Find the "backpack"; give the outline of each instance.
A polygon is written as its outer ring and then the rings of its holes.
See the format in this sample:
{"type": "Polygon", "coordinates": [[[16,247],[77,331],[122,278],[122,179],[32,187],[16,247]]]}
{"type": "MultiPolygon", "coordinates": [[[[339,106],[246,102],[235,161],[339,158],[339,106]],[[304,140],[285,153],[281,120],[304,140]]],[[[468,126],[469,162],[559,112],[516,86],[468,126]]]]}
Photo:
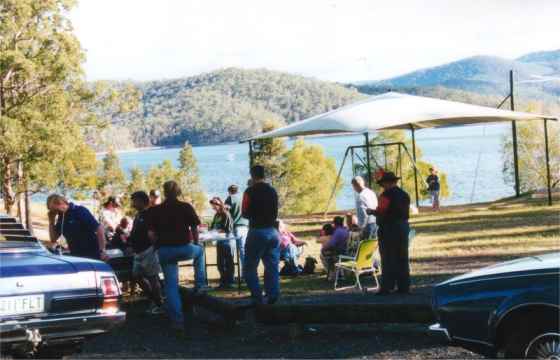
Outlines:
{"type": "Polygon", "coordinates": [[[318,263],[316,259],[310,256],[308,256],[305,260],[305,264],[303,268],[303,274],[309,275],[314,274],[316,266],[317,262],[318,263]]]}
{"type": "Polygon", "coordinates": [[[302,273],[303,272],[303,268],[299,265],[295,265],[294,263],[287,261],[284,264],[284,265],[280,271],[280,275],[283,276],[296,276],[302,273]]]}

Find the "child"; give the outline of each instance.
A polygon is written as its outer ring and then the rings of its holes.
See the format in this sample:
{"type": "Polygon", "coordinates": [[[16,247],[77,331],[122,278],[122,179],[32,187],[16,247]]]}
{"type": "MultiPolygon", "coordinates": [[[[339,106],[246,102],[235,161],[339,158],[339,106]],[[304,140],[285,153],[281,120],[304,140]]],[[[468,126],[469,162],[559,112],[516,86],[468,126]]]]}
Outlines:
{"type": "Polygon", "coordinates": [[[111,240],[111,248],[116,249],[120,249],[124,254],[126,251],[128,238],[132,227],[132,223],[128,217],[123,217],[117,226],[114,234],[111,240]]]}

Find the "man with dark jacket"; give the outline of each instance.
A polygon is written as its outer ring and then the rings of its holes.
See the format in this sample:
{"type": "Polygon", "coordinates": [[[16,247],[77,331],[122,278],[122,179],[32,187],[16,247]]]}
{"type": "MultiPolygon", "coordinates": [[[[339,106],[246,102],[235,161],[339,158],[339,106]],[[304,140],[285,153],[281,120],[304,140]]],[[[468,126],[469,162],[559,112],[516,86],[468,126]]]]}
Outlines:
{"type": "Polygon", "coordinates": [[[410,229],[408,219],[409,221],[410,196],[396,185],[400,178],[395,176],[393,172],[384,172],[378,182],[378,183],[384,190],[379,199],[379,203],[376,209],[368,209],[366,213],[376,215],[379,228],[378,233],[379,245],[379,249],[381,257],[382,275],[381,284],[378,294],[383,295],[392,292],[397,284],[398,292],[405,294],[409,293],[410,281],[410,272],[408,246],[408,238],[410,229]]]}
{"type": "Polygon", "coordinates": [[[150,238],[158,250],[158,256],[164,275],[165,281],[166,307],[172,328],[180,334],[184,334],[184,320],[178,284],[178,261],[193,260],[195,276],[195,292],[208,288],[206,284],[204,251],[198,244],[198,228],[200,220],[194,208],[188,203],[179,200],[181,193],[179,185],[174,181],[167,181],[163,186],[165,199],[161,204],[151,208],[149,216],[149,234],[150,238]]]}
{"type": "Polygon", "coordinates": [[[277,230],[278,204],[278,196],[276,190],[270,185],[265,182],[265,168],[258,165],[251,168],[252,186],[245,191],[242,206],[242,217],[249,219],[249,231],[246,242],[244,270],[244,276],[251,293],[253,299],[256,304],[264,304],[257,271],[258,265],[261,259],[265,268],[264,279],[265,292],[267,297],[267,303],[272,304],[276,302],[279,296],[279,263],[280,251],[279,247],[280,243],[279,234],[277,230]]]}

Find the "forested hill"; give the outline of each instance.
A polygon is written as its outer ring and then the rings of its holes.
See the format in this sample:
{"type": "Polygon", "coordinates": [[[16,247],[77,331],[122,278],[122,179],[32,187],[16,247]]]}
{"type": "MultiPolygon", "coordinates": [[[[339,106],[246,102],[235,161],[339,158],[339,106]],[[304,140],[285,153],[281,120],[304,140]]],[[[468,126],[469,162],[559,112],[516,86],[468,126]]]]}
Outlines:
{"type": "Polygon", "coordinates": [[[229,68],[187,78],[156,81],[135,84],[142,93],[139,109],[131,113],[115,115],[108,114],[113,124],[113,131],[103,136],[115,138],[118,147],[131,146],[131,140],[136,146],[167,145],[178,145],[187,140],[193,144],[209,144],[235,141],[260,132],[263,122],[271,120],[283,123],[289,123],[345,105],[365,96],[352,89],[338,84],[275,71],[229,68]]]}
{"type": "MultiPolygon", "coordinates": [[[[388,80],[344,85],[286,73],[261,69],[251,70],[230,68],[186,78],[134,83],[142,94],[137,111],[124,114],[118,112],[102,114],[111,120],[112,126],[94,140],[93,136],[88,138],[100,151],[112,146],[117,149],[144,146],[182,145],[186,140],[193,144],[213,144],[234,141],[259,133],[264,122],[270,120],[282,123],[289,123],[322,113],[353,102],[371,94],[378,94],[390,90],[495,107],[508,92],[508,72],[512,67],[516,72],[516,79],[530,79],[534,75],[545,77],[560,77],[560,50],[527,54],[514,60],[483,56],[469,58],[456,62],[418,71],[388,80]]],[[[539,102],[533,110],[554,115],[560,115],[560,82],[555,81],[516,84],[516,103],[518,109],[526,110],[530,102],[539,102]]],[[[118,88],[123,83],[114,83],[118,88]]]]}

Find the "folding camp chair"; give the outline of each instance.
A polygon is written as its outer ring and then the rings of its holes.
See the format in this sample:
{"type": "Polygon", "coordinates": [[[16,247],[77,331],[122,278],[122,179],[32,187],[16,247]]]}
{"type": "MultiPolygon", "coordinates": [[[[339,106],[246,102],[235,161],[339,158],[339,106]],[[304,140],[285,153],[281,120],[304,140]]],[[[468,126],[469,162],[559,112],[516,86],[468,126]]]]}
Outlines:
{"type": "Polygon", "coordinates": [[[335,283],[334,287],[336,291],[341,290],[358,287],[361,290],[363,290],[359,279],[360,275],[368,273],[372,274],[376,284],[373,290],[377,290],[379,287],[379,282],[377,276],[380,270],[374,266],[374,255],[378,248],[378,242],[375,238],[369,240],[365,240],[359,243],[358,249],[356,254],[354,257],[350,256],[340,255],[339,260],[335,265],[336,272],[335,275],[335,283]],[[354,274],[356,282],[352,286],[342,287],[338,287],[338,280],[341,274],[344,270],[352,272],[354,274]]]}

